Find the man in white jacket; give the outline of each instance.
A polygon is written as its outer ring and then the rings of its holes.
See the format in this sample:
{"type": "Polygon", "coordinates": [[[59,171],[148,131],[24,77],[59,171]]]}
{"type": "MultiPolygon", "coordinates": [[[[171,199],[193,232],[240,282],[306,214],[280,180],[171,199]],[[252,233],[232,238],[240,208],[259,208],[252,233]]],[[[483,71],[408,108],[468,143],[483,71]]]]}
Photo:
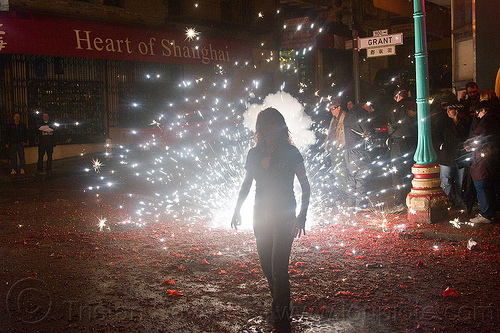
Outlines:
{"type": "Polygon", "coordinates": [[[43,172],[43,160],[46,153],[47,155],[47,159],[46,172],[49,173],[52,169],[52,159],[53,149],[56,143],[54,134],[56,127],[53,123],[49,121],[49,114],[45,111],[42,116],[42,122],[39,124],[38,129],[39,141],[38,152],[37,173],[43,172]]]}

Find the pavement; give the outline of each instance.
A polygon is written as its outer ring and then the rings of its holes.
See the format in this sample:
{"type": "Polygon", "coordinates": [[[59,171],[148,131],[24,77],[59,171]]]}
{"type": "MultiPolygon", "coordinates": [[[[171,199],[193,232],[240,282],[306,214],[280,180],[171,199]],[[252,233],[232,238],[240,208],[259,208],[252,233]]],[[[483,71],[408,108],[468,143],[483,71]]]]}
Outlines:
{"type": "MultiPolygon", "coordinates": [[[[17,184],[31,182],[51,178],[55,179],[59,178],[70,177],[76,174],[80,174],[82,170],[81,163],[82,157],[73,157],[53,161],[53,169],[49,175],[44,172],[39,175],[36,175],[36,164],[30,164],[26,165],[24,176],[18,173],[15,175],[10,175],[11,170],[9,161],[4,158],[0,159],[0,186],[11,186],[17,184]]],[[[44,166],[45,168],[45,161],[44,166]]]]}
{"type": "MultiPolygon", "coordinates": [[[[465,211],[449,209],[449,220],[431,224],[411,224],[406,217],[406,212],[393,214],[384,212],[376,208],[368,209],[368,216],[366,211],[344,218],[335,219],[335,223],[375,230],[400,232],[403,237],[410,237],[423,236],[429,238],[469,243],[472,239],[475,243],[483,242],[500,245],[500,223],[482,224],[473,224],[468,222],[470,218],[465,211]],[[374,216],[378,217],[375,222],[374,216]]],[[[53,160],[53,169],[51,173],[36,175],[36,164],[26,165],[26,175],[10,175],[9,161],[4,158],[0,160],[0,188],[34,188],[42,186],[58,186],[63,183],[70,184],[76,182],[79,177],[85,177],[83,170],[85,168],[84,163],[88,162],[86,167],[91,168],[90,160],[94,158],[102,158],[101,154],[94,154],[57,160],[53,160]]],[[[476,204],[471,217],[476,216],[479,208],[476,204]]],[[[497,221],[500,221],[500,216],[498,216],[497,221]]]]}

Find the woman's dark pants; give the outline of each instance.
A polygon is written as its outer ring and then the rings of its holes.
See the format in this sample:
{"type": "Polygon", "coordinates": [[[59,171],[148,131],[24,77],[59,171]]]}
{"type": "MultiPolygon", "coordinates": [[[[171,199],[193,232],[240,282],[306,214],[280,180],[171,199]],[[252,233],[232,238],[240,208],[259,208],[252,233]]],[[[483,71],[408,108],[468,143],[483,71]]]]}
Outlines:
{"type": "Polygon", "coordinates": [[[292,243],[293,239],[292,230],[293,229],[293,217],[286,221],[271,221],[259,220],[254,222],[254,231],[256,238],[257,249],[261,265],[263,272],[267,279],[273,300],[273,313],[281,320],[289,320],[290,316],[290,286],[288,269],[292,243]]]}

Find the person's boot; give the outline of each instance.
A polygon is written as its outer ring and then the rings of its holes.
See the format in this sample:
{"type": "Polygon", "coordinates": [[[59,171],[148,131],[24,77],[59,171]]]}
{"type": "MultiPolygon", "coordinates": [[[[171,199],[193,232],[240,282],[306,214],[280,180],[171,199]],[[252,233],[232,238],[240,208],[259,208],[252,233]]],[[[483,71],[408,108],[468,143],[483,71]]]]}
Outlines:
{"type": "Polygon", "coordinates": [[[278,332],[291,332],[291,323],[290,312],[288,308],[276,308],[276,312],[277,316],[275,318],[273,325],[277,333],[278,332]]]}

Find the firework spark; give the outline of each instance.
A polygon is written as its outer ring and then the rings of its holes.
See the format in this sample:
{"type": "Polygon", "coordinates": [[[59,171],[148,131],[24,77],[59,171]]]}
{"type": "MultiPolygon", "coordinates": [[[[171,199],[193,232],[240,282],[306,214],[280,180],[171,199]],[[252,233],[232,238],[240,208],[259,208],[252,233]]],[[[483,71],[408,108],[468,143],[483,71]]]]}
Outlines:
{"type": "Polygon", "coordinates": [[[186,40],[191,41],[193,41],[199,34],[200,36],[200,32],[196,31],[195,28],[186,28],[185,32],[186,36],[186,40]]]}
{"type": "Polygon", "coordinates": [[[105,165],[106,164],[104,164],[97,159],[93,159],[92,161],[91,159],[92,165],[92,166],[94,170],[96,173],[100,173],[101,169],[101,167],[105,165]]]}
{"type": "MultiPolygon", "coordinates": [[[[141,134],[131,146],[116,146],[116,154],[108,159],[115,169],[106,171],[99,177],[101,183],[88,186],[89,191],[104,191],[111,187],[118,189],[121,183],[118,177],[126,175],[140,180],[142,187],[128,197],[130,201],[125,208],[138,222],[133,226],[142,226],[152,222],[157,223],[168,219],[189,224],[203,221],[212,227],[229,226],[241,182],[244,178],[246,154],[253,144],[253,130],[257,113],[264,108],[271,106],[277,108],[285,117],[294,143],[303,153],[306,168],[313,190],[311,200],[308,226],[347,223],[359,212],[347,207],[345,198],[336,188],[336,180],[331,170],[338,166],[326,164],[324,160],[330,160],[322,145],[327,131],[318,119],[324,117],[326,96],[307,113],[303,104],[289,94],[280,92],[259,98],[260,85],[249,79],[245,90],[234,91],[223,74],[217,74],[213,80],[200,77],[195,80],[196,84],[179,84],[179,89],[184,89],[176,100],[165,102],[169,109],[151,121],[149,129],[141,134]],[[138,196],[139,191],[147,194],[137,201],[137,207],[129,207],[138,196]]],[[[371,205],[370,218],[380,222],[382,226],[386,225],[386,214],[377,214],[385,207],[378,203],[390,193],[388,186],[366,193],[371,205]]],[[[365,175],[372,178],[379,177],[379,182],[387,183],[387,176],[391,176],[391,161],[378,156],[365,175]]],[[[242,228],[252,228],[252,193],[242,209],[243,216],[242,228]]],[[[95,172],[100,172],[103,165],[98,159],[92,161],[95,172]]],[[[342,163],[343,159],[339,158],[337,163],[342,163]]]]}
{"type": "Polygon", "coordinates": [[[98,220],[99,222],[98,227],[99,225],[99,229],[101,232],[106,225],[107,219],[102,217],[102,215],[98,220]]]}

